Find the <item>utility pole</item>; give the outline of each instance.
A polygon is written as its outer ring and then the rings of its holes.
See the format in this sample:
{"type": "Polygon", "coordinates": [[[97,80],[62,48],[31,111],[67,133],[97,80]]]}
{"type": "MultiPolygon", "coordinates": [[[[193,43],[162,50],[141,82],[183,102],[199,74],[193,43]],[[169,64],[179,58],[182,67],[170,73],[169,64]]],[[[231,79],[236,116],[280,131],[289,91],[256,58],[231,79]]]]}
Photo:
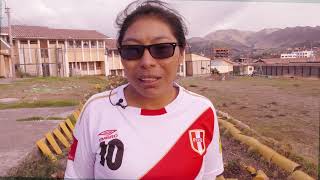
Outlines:
{"type": "Polygon", "coordinates": [[[14,80],[15,76],[15,67],[13,59],[13,44],[12,35],[11,22],[10,13],[10,9],[5,3],[5,13],[7,14],[8,22],[8,33],[9,37],[10,53],[10,58],[11,64],[10,62],[11,66],[11,76],[14,80]]]}

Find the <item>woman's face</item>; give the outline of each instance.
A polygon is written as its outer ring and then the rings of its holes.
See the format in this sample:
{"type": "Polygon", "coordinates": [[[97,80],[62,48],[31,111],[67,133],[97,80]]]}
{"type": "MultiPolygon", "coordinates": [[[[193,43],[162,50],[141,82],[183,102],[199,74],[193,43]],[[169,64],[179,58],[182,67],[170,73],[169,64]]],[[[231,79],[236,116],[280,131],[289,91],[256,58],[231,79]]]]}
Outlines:
{"type": "MultiPolygon", "coordinates": [[[[176,46],[173,56],[168,58],[162,59],[156,59],[152,57],[149,51],[145,49],[142,57],[134,60],[130,60],[122,59],[122,63],[124,67],[124,70],[129,82],[131,87],[134,91],[140,95],[145,97],[150,98],[160,97],[173,90],[173,81],[176,79],[177,69],[183,58],[183,50],[178,46],[176,46]]],[[[176,39],[173,35],[168,25],[162,21],[155,18],[148,17],[146,18],[140,18],[136,21],[129,27],[125,33],[122,43],[122,45],[149,45],[163,43],[177,43],[176,39]]]]}

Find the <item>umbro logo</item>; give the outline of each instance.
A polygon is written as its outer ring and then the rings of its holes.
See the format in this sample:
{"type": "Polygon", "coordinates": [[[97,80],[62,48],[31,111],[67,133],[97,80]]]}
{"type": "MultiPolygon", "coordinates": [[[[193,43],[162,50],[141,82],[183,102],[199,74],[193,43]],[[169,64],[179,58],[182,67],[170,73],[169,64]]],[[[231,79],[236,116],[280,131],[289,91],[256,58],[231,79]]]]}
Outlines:
{"type": "Polygon", "coordinates": [[[103,141],[107,139],[113,139],[117,137],[118,137],[117,130],[106,130],[98,134],[99,138],[99,142],[103,141]]]}

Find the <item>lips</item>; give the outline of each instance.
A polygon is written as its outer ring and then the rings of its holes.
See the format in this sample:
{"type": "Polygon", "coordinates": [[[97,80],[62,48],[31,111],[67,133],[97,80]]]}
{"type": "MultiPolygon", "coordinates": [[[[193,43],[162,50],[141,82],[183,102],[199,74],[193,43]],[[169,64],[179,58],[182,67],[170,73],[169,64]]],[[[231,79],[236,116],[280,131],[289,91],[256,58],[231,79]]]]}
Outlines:
{"type": "Polygon", "coordinates": [[[139,76],[138,79],[142,84],[147,85],[155,85],[161,77],[160,76],[152,75],[142,75],[144,76],[139,76]]]}

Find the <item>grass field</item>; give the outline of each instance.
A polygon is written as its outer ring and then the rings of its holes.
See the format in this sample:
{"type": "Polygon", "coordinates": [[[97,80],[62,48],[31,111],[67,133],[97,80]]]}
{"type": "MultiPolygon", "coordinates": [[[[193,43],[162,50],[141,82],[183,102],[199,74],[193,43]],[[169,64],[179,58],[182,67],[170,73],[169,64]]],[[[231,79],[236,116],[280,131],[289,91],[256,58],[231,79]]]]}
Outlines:
{"type": "MultiPolygon", "coordinates": [[[[182,85],[189,89],[205,96],[211,99],[217,109],[227,112],[245,123],[255,130],[267,137],[271,137],[292,149],[299,154],[316,164],[319,156],[319,124],[320,80],[304,80],[271,78],[247,77],[239,77],[234,79],[223,81],[216,81],[201,77],[193,77],[178,80],[182,85]]],[[[31,78],[18,80],[9,84],[0,84],[0,98],[17,98],[21,100],[13,104],[0,104],[0,109],[30,107],[47,107],[72,106],[76,104],[85,97],[96,91],[97,84],[104,88],[114,87],[118,83],[124,80],[120,78],[115,78],[108,80],[103,76],[86,76],[84,77],[58,78],[54,77],[46,78],[31,78]]]]}
{"type": "MultiPolygon", "coordinates": [[[[320,80],[306,80],[275,78],[249,77],[236,77],[232,79],[223,81],[218,81],[214,80],[209,77],[186,77],[178,80],[181,85],[190,90],[208,97],[213,103],[217,109],[228,113],[234,117],[248,125],[262,136],[271,138],[278,142],[289,151],[297,155],[296,159],[299,163],[304,162],[304,169],[310,169],[310,172],[314,172],[319,159],[319,142],[320,80]]],[[[115,78],[109,81],[104,77],[100,76],[96,77],[90,77],[54,78],[34,78],[18,80],[9,84],[0,84],[0,98],[20,98],[19,102],[12,104],[0,104],[0,109],[28,107],[59,106],[73,105],[94,92],[97,92],[97,83],[102,89],[114,87],[124,80],[120,78],[115,78]]],[[[20,121],[34,120],[34,117],[27,117],[20,121]]]]}
{"type": "Polygon", "coordinates": [[[0,109],[17,108],[24,108],[47,107],[55,107],[72,106],[76,105],[87,96],[88,96],[93,92],[97,92],[97,85],[103,89],[112,87],[119,82],[124,81],[120,78],[114,77],[108,79],[103,76],[84,76],[82,77],[59,78],[55,77],[43,78],[41,77],[37,78],[33,78],[19,79],[15,81],[8,84],[0,84],[0,98],[17,98],[20,100],[17,102],[8,104],[0,103],[0,109]]]}
{"type": "Polygon", "coordinates": [[[319,140],[320,84],[320,80],[304,80],[277,78],[249,77],[236,77],[232,79],[223,81],[217,81],[213,80],[209,77],[193,77],[191,78],[185,78],[180,80],[180,84],[190,90],[203,95],[211,99],[217,109],[224,111],[241,121],[245,123],[262,135],[266,137],[272,138],[277,141],[289,150],[303,158],[308,162],[314,164],[318,164],[319,152],[319,140]]]}

